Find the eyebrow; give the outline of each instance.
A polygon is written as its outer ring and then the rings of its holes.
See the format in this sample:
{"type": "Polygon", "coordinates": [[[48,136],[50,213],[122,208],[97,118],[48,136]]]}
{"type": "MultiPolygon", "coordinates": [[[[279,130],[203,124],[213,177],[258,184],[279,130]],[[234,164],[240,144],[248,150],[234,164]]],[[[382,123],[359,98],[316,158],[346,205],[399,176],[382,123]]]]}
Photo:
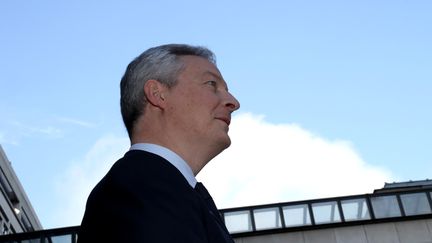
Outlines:
{"type": "Polygon", "coordinates": [[[205,71],[204,74],[208,74],[217,78],[221,80],[223,80],[223,78],[219,75],[211,71],[205,71]]]}
{"type": "Polygon", "coordinates": [[[219,75],[211,71],[205,71],[204,74],[207,74],[212,76],[216,78],[219,83],[220,81],[228,92],[228,86],[224,79],[219,75]]]}

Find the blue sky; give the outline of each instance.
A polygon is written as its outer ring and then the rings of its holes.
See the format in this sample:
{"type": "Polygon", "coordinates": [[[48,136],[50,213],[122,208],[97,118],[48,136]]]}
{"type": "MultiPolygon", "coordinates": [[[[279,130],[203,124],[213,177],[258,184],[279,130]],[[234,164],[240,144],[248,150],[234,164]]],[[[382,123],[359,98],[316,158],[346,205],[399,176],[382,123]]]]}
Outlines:
{"type": "Polygon", "coordinates": [[[432,164],[431,141],[432,67],[432,3],[428,1],[224,1],[72,1],[1,1],[0,6],[0,142],[22,183],[45,228],[79,224],[85,198],[91,188],[119,156],[127,150],[127,136],[119,113],[119,81],[128,63],[147,48],[164,43],[187,43],[207,46],[216,53],[219,67],[234,94],[242,104],[232,125],[233,146],[210,164],[200,176],[209,186],[219,206],[231,206],[370,192],[388,182],[431,178],[432,164]],[[281,185],[262,199],[254,198],[253,188],[272,182],[281,185]],[[327,193],[314,191],[313,186],[328,180],[327,193]],[[359,178],[351,183],[347,183],[348,178],[359,178]],[[225,178],[227,183],[220,183],[220,178],[225,178]]]}

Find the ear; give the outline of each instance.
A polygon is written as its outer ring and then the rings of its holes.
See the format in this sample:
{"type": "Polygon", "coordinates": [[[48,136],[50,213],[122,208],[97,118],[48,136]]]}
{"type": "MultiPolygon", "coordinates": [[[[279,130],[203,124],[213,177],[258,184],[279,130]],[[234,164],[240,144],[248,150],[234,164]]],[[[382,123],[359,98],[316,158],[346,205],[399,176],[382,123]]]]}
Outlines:
{"type": "Polygon", "coordinates": [[[165,85],[160,82],[156,80],[147,80],[144,86],[144,91],[148,102],[152,104],[152,105],[160,108],[164,108],[165,106],[165,100],[164,95],[167,88],[166,85],[165,85]]]}

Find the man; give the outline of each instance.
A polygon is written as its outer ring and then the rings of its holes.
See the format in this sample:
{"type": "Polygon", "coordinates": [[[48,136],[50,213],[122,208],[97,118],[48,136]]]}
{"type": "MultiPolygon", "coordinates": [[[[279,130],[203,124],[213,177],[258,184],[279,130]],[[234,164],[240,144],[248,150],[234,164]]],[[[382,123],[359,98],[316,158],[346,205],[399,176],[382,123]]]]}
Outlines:
{"type": "Polygon", "coordinates": [[[228,91],[227,85],[215,64],[214,54],[206,48],[173,44],[160,46],[147,50],[130,63],[121,81],[121,110],[123,119],[131,141],[131,149],[121,159],[116,162],[108,173],[93,190],[89,196],[78,239],[80,243],[97,242],[233,242],[210,196],[202,185],[196,181],[195,177],[210,160],[229,146],[231,141],[227,133],[231,118],[231,113],[239,108],[239,103],[228,91]]]}

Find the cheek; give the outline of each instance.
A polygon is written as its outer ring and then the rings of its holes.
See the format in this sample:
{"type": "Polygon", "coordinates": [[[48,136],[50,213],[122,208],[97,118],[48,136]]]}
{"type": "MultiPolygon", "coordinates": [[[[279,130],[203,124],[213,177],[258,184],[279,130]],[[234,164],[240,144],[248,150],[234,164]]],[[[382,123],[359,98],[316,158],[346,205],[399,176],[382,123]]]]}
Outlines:
{"type": "Polygon", "coordinates": [[[203,95],[200,100],[202,105],[206,107],[205,108],[209,110],[213,110],[220,106],[221,102],[221,99],[217,94],[213,93],[207,93],[203,95]]]}
{"type": "MultiPolygon", "coordinates": [[[[177,105],[177,109],[176,113],[179,113],[180,116],[184,116],[183,118],[197,125],[197,123],[202,123],[210,120],[220,105],[220,99],[215,93],[207,92],[200,90],[185,90],[179,93],[181,99],[177,100],[176,104],[173,105],[175,109],[177,105]]],[[[193,126],[193,124],[190,125],[193,126]]]]}

